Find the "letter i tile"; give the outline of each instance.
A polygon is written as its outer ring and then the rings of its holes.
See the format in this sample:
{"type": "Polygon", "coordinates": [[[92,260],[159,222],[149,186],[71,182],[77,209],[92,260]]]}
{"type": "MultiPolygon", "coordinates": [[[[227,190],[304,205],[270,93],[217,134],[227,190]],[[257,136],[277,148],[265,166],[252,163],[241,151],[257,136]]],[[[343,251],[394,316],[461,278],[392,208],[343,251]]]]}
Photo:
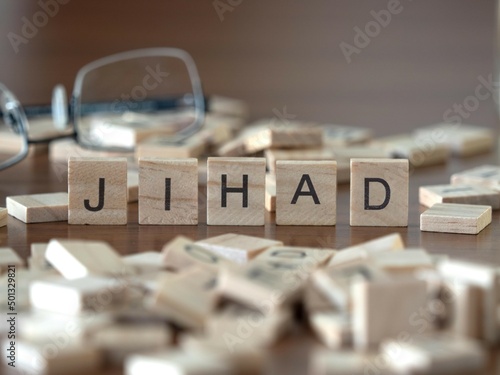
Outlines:
{"type": "Polygon", "coordinates": [[[402,227],[408,225],[408,197],[409,175],[409,164],[407,159],[351,159],[351,180],[350,203],[350,226],[393,226],[402,227]]]}
{"type": "Polygon", "coordinates": [[[109,225],[123,225],[127,223],[127,158],[70,157],[68,164],[68,224],[109,225]]]}
{"type": "Polygon", "coordinates": [[[236,158],[212,157],[207,160],[208,171],[207,176],[207,225],[228,225],[257,226],[264,225],[265,221],[265,158],[236,158]]]}

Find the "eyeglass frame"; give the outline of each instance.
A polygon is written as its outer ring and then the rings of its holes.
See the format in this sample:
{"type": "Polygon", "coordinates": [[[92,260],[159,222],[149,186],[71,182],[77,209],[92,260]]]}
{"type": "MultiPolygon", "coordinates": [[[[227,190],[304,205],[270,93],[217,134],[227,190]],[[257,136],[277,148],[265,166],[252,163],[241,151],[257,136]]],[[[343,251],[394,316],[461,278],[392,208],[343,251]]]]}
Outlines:
{"type": "MultiPolygon", "coordinates": [[[[73,127],[73,133],[46,138],[36,139],[29,139],[29,124],[26,112],[32,112],[40,115],[51,113],[47,106],[34,107],[29,111],[30,107],[23,108],[16,96],[0,81],[0,87],[9,99],[4,107],[8,109],[11,117],[13,113],[10,107],[15,107],[18,118],[15,124],[6,124],[10,126],[17,126],[11,130],[23,137],[23,143],[19,154],[0,164],[0,172],[22,161],[28,154],[30,145],[47,143],[61,139],[74,138],[79,145],[85,148],[123,152],[131,150],[114,147],[93,147],[80,139],[78,124],[78,116],[81,110],[81,92],[85,76],[93,70],[110,64],[142,57],[172,57],[180,59],[186,66],[191,82],[195,112],[195,121],[171,137],[172,141],[178,141],[186,138],[200,130],[203,125],[206,107],[206,100],[203,94],[201,82],[194,60],[186,51],[177,48],[159,47],[133,50],[110,55],[91,62],[85,65],[77,72],[70,102],[63,110],[67,111],[69,122],[73,127]]],[[[166,108],[172,109],[176,108],[176,101],[167,101],[166,108]]],[[[155,100],[156,104],[162,102],[155,100]]],[[[7,115],[3,114],[4,120],[7,115]]]]}

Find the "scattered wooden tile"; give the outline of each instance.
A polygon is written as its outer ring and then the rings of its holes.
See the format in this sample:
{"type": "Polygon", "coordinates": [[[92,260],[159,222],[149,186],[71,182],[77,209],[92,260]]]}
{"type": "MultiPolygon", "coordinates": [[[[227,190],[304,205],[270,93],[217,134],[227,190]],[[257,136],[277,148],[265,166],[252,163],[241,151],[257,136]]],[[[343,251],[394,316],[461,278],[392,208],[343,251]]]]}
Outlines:
{"type": "Polygon", "coordinates": [[[352,315],[354,344],[356,349],[365,349],[379,344],[383,341],[390,338],[397,338],[402,332],[406,332],[410,335],[416,334],[422,327],[411,323],[410,316],[426,306],[426,282],[411,278],[387,279],[386,280],[358,281],[351,286],[352,300],[352,315]],[[399,306],[395,310],[394,306],[399,306]]]}
{"type": "Polygon", "coordinates": [[[329,312],[337,312],[338,310],[337,306],[328,299],[323,292],[316,288],[312,281],[310,281],[305,284],[303,299],[304,305],[309,317],[310,316],[316,313],[329,312]]]}
{"type": "Polygon", "coordinates": [[[435,333],[426,335],[419,335],[410,339],[389,341],[383,344],[381,348],[382,355],[386,358],[388,366],[391,370],[397,373],[440,374],[465,373],[478,373],[479,370],[484,369],[487,363],[487,357],[485,352],[478,342],[461,337],[444,333],[435,333]]]}
{"type": "Polygon", "coordinates": [[[129,324],[119,323],[106,326],[90,335],[88,340],[91,346],[104,352],[108,362],[115,364],[122,364],[127,356],[138,352],[151,351],[162,349],[169,345],[172,340],[172,333],[166,324],[161,323],[135,324],[129,324]]]}
{"type": "Polygon", "coordinates": [[[444,145],[450,148],[454,155],[465,157],[483,153],[491,151],[495,145],[495,140],[494,131],[484,127],[461,124],[457,124],[441,123],[418,129],[414,131],[414,136],[419,143],[428,147],[444,145]]]}
{"type": "Polygon", "coordinates": [[[272,172],[276,172],[276,163],[278,160],[297,161],[306,161],[335,160],[335,156],[333,150],[328,147],[321,147],[319,148],[295,149],[269,149],[265,150],[264,154],[266,159],[268,169],[272,172]]]}
{"type": "Polygon", "coordinates": [[[84,277],[71,280],[58,276],[48,278],[32,282],[30,288],[30,301],[33,308],[64,314],[77,314],[87,311],[99,312],[109,310],[114,308],[124,301],[125,295],[125,287],[121,282],[115,279],[93,276],[84,277]]]}
{"type": "Polygon", "coordinates": [[[402,251],[374,252],[369,254],[369,261],[373,262],[374,266],[379,268],[390,274],[411,274],[420,269],[434,269],[435,266],[433,260],[428,252],[423,249],[413,248],[409,248],[402,251]]]}
{"type": "Polygon", "coordinates": [[[319,340],[328,348],[338,350],[352,346],[353,341],[352,326],[351,320],[348,314],[330,311],[328,312],[317,312],[309,315],[309,323],[319,340]]]}
{"type": "Polygon", "coordinates": [[[207,198],[207,225],[248,225],[252,226],[265,225],[265,158],[226,158],[210,157],[208,161],[207,198]]]}
{"type": "Polygon", "coordinates": [[[254,258],[260,253],[270,247],[283,245],[284,242],[262,238],[231,233],[227,233],[219,236],[208,238],[194,243],[205,248],[212,252],[230,260],[238,264],[244,264],[254,258]]]}
{"type": "Polygon", "coordinates": [[[117,276],[133,274],[133,270],[126,264],[114,249],[105,242],[95,241],[53,239],[49,243],[46,253],[46,258],[66,279],[75,279],[92,275],[102,275],[117,276]]]}
{"type": "Polygon", "coordinates": [[[139,175],[138,171],[129,169],[127,172],[127,202],[129,203],[136,202],[138,201],[139,179],[139,175]]]}
{"type": "Polygon", "coordinates": [[[394,233],[384,236],[359,244],[349,247],[337,252],[327,266],[340,266],[361,261],[365,261],[370,253],[388,251],[402,250],[405,246],[401,236],[399,233],[394,233]]]}
{"type": "Polygon", "coordinates": [[[89,149],[82,147],[73,139],[61,139],[50,142],[49,147],[49,159],[53,165],[57,165],[56,171],[61,173],[67,171],[68,165],[68,161],[70,157],[94,157],[105,158],[126,157],[129,162],[134,162],[134,152],[113,152],[105,150],[99,150],[89,149]]]}
{"type": "Polygon", "coordinates": [[[409,177],[408,160],[374,159],[351,159],[350,226],[398,226],[403,227],[408,225],[408,199],[409,177]]]}
{"type": "Polygon", "coordinates": [[[49,243],[32,243],[30,249],[31,255],[28,259],[28,264],[30,269],[43,270],[48,270],[53,269],[52,265],[48,262],[45,255],[49,243]]]}
{"type": "Polygon", "coordinates": [[[139,224],[158,225],[196,225],[198,221],[198,159],[171,159],[141,158],[139,162],[139,224]]]}
{"type": "Polygon", "coordinates": [[[0,274],[2,274],[8,270],[9,266],[17,267],[21,268],[24,267],[24,263],[22,259],[13,249],[7,247],[1,248],[0,246],[0,274]]]}
{"type": "Polygon", "coordinates": [[[125,264],[134,269],[137,273],[141,274],[150,273],[157,273],[166,269],[166,265],[162,262],[164,257],[162,253],[154,251],[149,251],[123,256],[122,258],[125,264]]]}
{"type": "Polygon", "coordinates": [[[217,114],[239,118],[246,118],[249,113],[249,109],[248,105],[245,101],[238,99],[221,96],[213,95],[215,96],[210,96],[208,109],[210,110],[209,114],[217,114]]]}
{"type": "Polygon", "coordinates": [[[378,356],[373,354],[361,353],[347,350],[335,351],[323,348],[312,351],[309,366],[309,374],[320,375],[350,375],[369,374],[373,373],[379,375],[394,375],[391,371],[387,369],[384,361],[382,366],[378,366],[378,356]]]}
{"type": "Polygon", "coordinates": [[[281,246],[277,245],[262,252],[255,258],[255,262],[259,262],[269,268],[279,271],[283,271],[300,270],[305,273],[310,273],[327,263],[331,257],[335,256],[336,251],[332,249],[326,249],[299,247],[287,246],[281,246]]]}
{"type": "MultiPolygon", "coordinates": [[[[14,365],[17,371],[24,373],[53,375],[70,374],[77,372],[82,373],[97,373],[101,367],[102,359],[101,353],[96,349],[88,345],[78,344],[56,345],[52,339],[48,339],[40,342],[32,342],[25,340],[15,340],[15,358],[14,365]]],[[[12,345],[10,340],[5,339],[2,343],[2,352],[9,353],[12,345]]]]}
{"type": "Polygon", "coordinates": [[[269,212],[275,212],[276,210],[276,177],[274,173],[266,173],[265,182],[265,209],[269,212]]]}
{"type": "Polygon", "coordinates": [[[471,205],[447,203],[437,203],[420,215],[420,230],[423,231],[449,233],[472,234],[477,234],[490,224],[492,219],[492,213],[491,206],[471,205]]]}
{"type": "Polygon", "coordinates": [[[0,228],[6,226],[8,220],[7,213],[8,215],[7,208],[0,207],[0,228]]]}
{"type": "Polygon", "coordinates": [[[163,263],[169,268],[176,270],[183,270],[192,266],[198,266],[213,269],[225,264],[231,264],[232,262],[226,258],[206,248],[196,244],[191,240],[182,236],[177,236],[171,241],[164,245],[162,250],[163,258],[163,263]]]}
{"type": "Polygon", "coordinates": [[[493,165],[482,165],[484,166],[477,167],[457,173],[453,174],[451,177],[451,184],[462,184],[477,185],[499,191],[500,189],[500,167],[493,165]]]}
{"type": "Polygon", "coordinates": [[[218,293],[216,289],[217,283],[217,274],[215,270],[199,267],[193,267],[176,276],[178,277],[164,279],[163,283],[159,285],[152,298],[151,303],[151,308],[155,311],[163,314],[171,321],[183,327],[195,330],[202,330],[205,326],[207,320],[214,309],[218,297],[218,293]]]}
{"type": "Polygon", "coordinates": [[[345,125],[325,124],[319,126],[323,129],[323,140],[325,145],[334,146],[346,146],[366,143],[372,138],[373,134],[373,130],[369,128],[345,125]]]}
{"type": "Polygon", "coordinates": [[[487,188],[481,186],[465,184],[455,184],[453,185],[444,185],[422,186],[419,189],[419,200],[420,204],[425,206],[430,207],[437,203],[448,203],[467,204],[484,205],[491,206],[493,210],[500,208],[500,192],[487,188]]]}
{"type": "Polygon", "coordinates": [[[171,159],[178,158],[196,158],[204,152],[206,148],[206,140],[197,133],[187,139],[175,140],[170,137],[157,137],[149,138],[143,142],[139,143],[136,148],[136,159],[151,158],[171,159]]]}
{"type": "Polygon", "coordinates": [[[451,331],[460,336],[479,339],[483,336],[482,325],[483,315],[482,317],[483,295],[483,291],[480,287],[463,282],[455,282],[452,280],[447,282],[447,286],[453,295],[453,301],[454,307],[451,319],[451,331]]]}
{"type": "Polygon", "coordinates": [[[371,143],[380,147],[389,152],[391,157],[408,159],[411,166],[415,168],[446,163],[445,162],[449,159],[450,153],[448,145],[439,143],[432,144],[428,144],[420,140],[409,134],[404,134],[400,135],[395,135],[376,139],[371,143]]]}
{"type": "Polygon", "coordinates": [[[43,222],[68,221],[68,193],[64,192],[59,193],[53,193],[13,196],[7,197],[6,201],[9,214],[25,223],[39,223],[43,222]]]}
{"type": "Polygon", "coordinates": [[[497,320],[497,309],[499,301],[500,276],[495,267],[456,260],[449,260],[438,265],[438,270],[445,280],[457,283],[463,283],[481,288],[482,292],[481,298],[482,302],[481,307],[481,314],[482,338],[490,343],[497,343],[499,339],[497,320]]]}
{"type": "Polygon", "coordinates": [[[70,157],[68,164],[68,182],[69,204],[68,224],[121,225],[127,224],[127,162],[125,158],[76,158],[70,157]]]}
{"type": "Polygon", "coordinates": [[[276,168],[276,225],[336,225],[336,161],[277,161],[276,168]]]}

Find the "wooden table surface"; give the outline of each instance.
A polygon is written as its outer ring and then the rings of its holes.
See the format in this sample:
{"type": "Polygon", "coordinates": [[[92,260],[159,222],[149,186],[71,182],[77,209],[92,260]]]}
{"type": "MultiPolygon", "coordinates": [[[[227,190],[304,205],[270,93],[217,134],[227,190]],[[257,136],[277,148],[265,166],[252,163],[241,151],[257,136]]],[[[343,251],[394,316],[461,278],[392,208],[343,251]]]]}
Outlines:
{"type": "MultiPolygon", "coordinates": [[[[25,224],[15,218],[9,217],[8,226],[0,229],[0,246],[10,246],[19,252],[24,258],[28,257],[31,242],[46,242],[52,238],[93,239],[107,241],[122,254],[128,254],[150,250],[160,250],[167,241],[180,234],[196,239],[201,239],[229,232],[279,239],[287,245],[301,246],[324,247],[339,249],[394,232],[400,232],[408,247],[422,247],[433,253],[447,254],[452,257],[484,262],[500,266],[500,211],[494,211],[492,223],[478,235],[466,235],[420,232],[419,227],[419,215],[425,208],[418,204],[418,187],[422,185],[446,183],[453,172],[487,163],[499,164],[499,157],[497,152],[464,159],[453,159],[446,165],[425,168],[414,170],[410,178],[409,213],[409,224],[408,228],[360,227],[349,227],[349,185],[340,185],[338,190],[337,205],[337,225],[333,227],[305,227],[277,226],[274,222],[274,214],[266,213],[266,225],[258,227],[206,226],[206,205],[204,187],[200,187],[199,204],[200,225],[194,226],[139,226],[137,218],[137,203],[129,204],[128,224],[124,226],[85,226],[69,225],[65,222],[53,223],[25,224]]],[[[27,159],[13,168],[0,173],[0,206],[5,205],[5,198],[10,195],[66,191],[67,181],[51,166],[46,155],[39,155],[27,159]]],[[[265,373],[306,374],[309,351],[316,340],[300,329],[278,344],[273,350],[273,359],[265,373]]],[[[493,374],[492,369],[500,368],[498,353],[492,356],[490,370],[483,374],[493,374]]],[[[106,373],[120,373],[120,369],[113,369],[106,373]]]]}

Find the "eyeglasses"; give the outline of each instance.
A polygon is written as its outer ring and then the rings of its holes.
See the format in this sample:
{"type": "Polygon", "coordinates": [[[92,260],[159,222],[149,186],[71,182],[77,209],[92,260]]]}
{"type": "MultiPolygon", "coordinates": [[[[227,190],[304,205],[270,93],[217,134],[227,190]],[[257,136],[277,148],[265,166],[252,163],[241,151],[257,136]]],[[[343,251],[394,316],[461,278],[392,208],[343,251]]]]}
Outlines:
{"type": "Polygon", "coordinates": [[[15,96],[7,87],[0,83],[0,171],[22,161],[28,154],[29,145],[49,142],[56,139],[72,137],[84,148],[117,152],[132,152],[138,140],[137,133],[143,137],[157,135],[166,136],[172,142],[183,140],[196,132],[203,126],[205,113],[205,102],[196,65],[190,55],[183,50],[172,48],[151,48],[131,51],[108,56],[87,64],[77,72],[71,100],[68,106],[64,88],[60,86],[55,88],[52,100],[52,106],[23,107],[15,96]],[[68,134],[46,138],[32,139],[29,135],[28,117],[51,114],[55,125],[62,131],[72,124],[72,130],[68,134]]]}

